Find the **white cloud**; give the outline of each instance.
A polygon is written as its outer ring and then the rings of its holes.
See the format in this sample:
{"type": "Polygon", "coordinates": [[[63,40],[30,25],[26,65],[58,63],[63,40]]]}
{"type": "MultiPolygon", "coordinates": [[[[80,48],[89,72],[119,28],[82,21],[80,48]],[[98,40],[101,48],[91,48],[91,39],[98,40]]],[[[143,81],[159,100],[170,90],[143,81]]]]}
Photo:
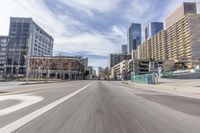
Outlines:
{"type": "MultiPolygon", "coordinates": [[[[0,1],[0,5],[1,9],[0,16],[1,23],[0,24],[0,30],[1,28],[0,34],[7,34],[9,25],[9,18],[10,16],[17,17],[32,17],[34,21],[47,31],[50,34],[55,38],[54,50],[59,51],[68,51],[75,52],[84,51],[97,55],[105,55],[112,51],[116,51],[114,44],[103,36],[99,34],[81,33],[78,28],[85,27],[86,27],[84,24],[68,16],[61,14],[55,14],[51,11],[48,8],[42,0],[7,0],[5,1],[0,1]]],[[[82,4],[87,4],[85,3],[79,2],[82,4]]],[[[101,10],[100,8],[97,10],[101,10]]]]}
{"type": "Polygon", "coordinates": [[[55,14],[49,10],[42,0],[8,0],[4,1],[0,1],[0,7],[1,9],[0,16],[1,21],[0,25],[1,29],[3,26],[3,31],[1,30],[0,32],[3,32],[0,34],[4,34],[7,33],[9,24],[9,18],[10,16],[15,17],[29,17],[33,18],[36,23],[38,24],[53,36],[58,36],[64,34],[72,34],[73,32],[74,31],[67,27],[72,25],[75,26],[81,24],[77,21],[72,19],[67,16],[59,15],[55,14]]]}
{"type": "Polygon", "coordinates": [[[169,3],[169,4],[166,9],[163,13],[163,16],[162,14],[161,19],[163,19],[163,20],[172,12],[183,2],[197,2],[197,11],[200,12],[199,9],[200,5],[199,0],[186,0],[188,1],[182,0],[170,0],[169,3]]]}
{"type": "Polygon", "coordinates": [[[83,52],[87,52],[92,55],[101,55],[106,56],[111,52],[116,52],[117,50],[117,48],[115,44],[114,44],[110,41],[104,38],[104,36],[98,34],[94,34],[86,33],[85,34],[81,34],[73,37],[63,37],[57,38],[56,42],[55,43],[57,44],[56,49],[58,51],[62,51],[65,49],[70,51],[67,52],[78,52],[76,51],[83,52]]]}
{"type": "Polygon", "coordinates": [[[142,21],[147,20],[147,18],[149,14],[148,14],[151,10],[150,11],[151,5],[152,3],[149,1],[133,0],[132,0],[125,11],[124,16],[125,18],[131,22],[135,22],[139,23],[137,22],[141,23],[142,21]],[[143,18],[144,17],[146,18],[143,18]]]}
{"type": "MultiPolygon", "coordinates": [[[[72,16],[66,15],[67,9],[64,13],[54,12],[44,3],[44,0],[0,0],[0,30],[0,34],[4,35],[8,34],[9,26],[9,16],[18,17],[32,17],[35,22],[39,25],[46,31],[53,36],[55,40],[54,49],[56,51],[61,51],[71,53],[84,52],[93,55],[106,56],[110,53],[119,51],[121,43],[126,43],[127,29],[127,23],[138,22],[142,23],[148,20],[153,17],[147,12],[150,12],[152,7],[149,1],[142,2],[141,0],[132,0],[124,5],[123,0],[100,0],[102,1],[94,0],[51,0],[51,2],[61,2],[62,6],[62,9],[67,8],[67,6],[70,6],[76,14],[71,14],[72,16]],[[95,21],[94,23],[99,27],[98,22],[108,23],[108,29],[106,29],[107,33],[103,31],[99,32],[94,29],[90,29],[88,25],[84,23],[84,20],[80,20],[74,19],[84,15],[91,17],[90,20],[85,21],[95,21]],[[111,22],[114,17],[116,22],[111,22]],[[77,17],[72,17],[74,15],[80,15],[77,17]],[[124,25],[121,24],[121,20],[122,21],[124,25]],[[119,18],[120,22],[117,22],[119,18]]],[[[102,59],[101,61],[97,61],[93,60],[94,64],[107,65],[107,60],[102,59]]],[[[60,5],[55,4],[55,7],[60,5]]],[[[170,0],[171,2],[176,0],[170,0]]]]}
{"type": "Polygon", "coordinates": [[[124,40],[126,40],[127,30],[125,27],[117,26],[113,25],[115,26],[112,26],[112,35],[118,36],[119,37],[124,40]]]}
{"type": "Polygon", "coordinates": [[[96,11],[102,13],[107,13],[114,10],[116,8],[119,1],[120,0],[103,0],[99,1],[95,0],[61,0],[59,1],[71,7],[76,9],[77,10],[82,11],[88,14],[89,15],[94,15],[94,13],[92,12],[96,11]]]}

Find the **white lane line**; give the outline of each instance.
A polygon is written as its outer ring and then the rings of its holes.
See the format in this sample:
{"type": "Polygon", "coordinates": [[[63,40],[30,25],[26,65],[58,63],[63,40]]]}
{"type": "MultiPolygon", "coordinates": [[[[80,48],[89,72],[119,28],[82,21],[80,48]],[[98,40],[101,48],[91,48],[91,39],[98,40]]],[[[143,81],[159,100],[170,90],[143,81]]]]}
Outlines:
{"type": "Polygon", "coordinates": [[[31,96],[31,94],[23,94],[19,95],[11,95],[1,96],[0,98],[0,102],[3,101],[9,100],[13,100],[20,101],[20,103],[12,106],[11,107],[3,108],[5,109],[0,109],[0,116],[3,116],[14,112],[29,106],[33,104],[35,104],[43,100],[45,98],[38,96],[31,96]]]}
{"type": "Polygon", "coordinates": [[[136,95],[129,91],[125,92],[133,96],[137,96],[136,95]]]}
{"type": "Polygon", "coordinates": [[[84,87],[64,97],[58,100],[43,107],[23,117],[4,127],[0,129],[0,133],[10,133],[18,129],[23,126],[29,122],[33,120],[50,110],[60,104],[66,101],[77,94],[84,90],[93,84],[95,82],[93,82],[84,87]]]}

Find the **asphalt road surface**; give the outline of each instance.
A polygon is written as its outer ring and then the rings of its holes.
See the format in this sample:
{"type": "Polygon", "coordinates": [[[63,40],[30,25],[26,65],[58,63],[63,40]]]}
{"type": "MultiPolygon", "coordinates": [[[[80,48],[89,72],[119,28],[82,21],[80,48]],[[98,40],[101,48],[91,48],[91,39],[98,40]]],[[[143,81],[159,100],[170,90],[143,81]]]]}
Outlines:
{"type": "Polygon", "coordinates": [[[146,89],[135,88],[121,83],[122,82],[94,81],[74,81],[72,82],[67,82],[42,85],[36,85],[22,86],[10,92],[0,94],[0,133],[7,133],[11,132],[18,133],[200,133],[200,99],[195,99],[164,93],[153,91],[146,89]]]}

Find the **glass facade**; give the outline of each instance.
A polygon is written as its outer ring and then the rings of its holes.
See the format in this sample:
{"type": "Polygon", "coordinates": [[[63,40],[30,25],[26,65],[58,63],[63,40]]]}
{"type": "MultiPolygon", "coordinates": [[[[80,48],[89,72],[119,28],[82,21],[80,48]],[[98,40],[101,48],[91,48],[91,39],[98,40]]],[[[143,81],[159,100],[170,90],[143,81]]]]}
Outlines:
{"type": "Polygon", "coordinates": [[[127,49],[128,51],[127,46],[126,44],[125,44],[121,46],[121,53],[126,55],[127,53],[127,49]]]}
{"type": "Polygon", "coordinates": [[[0,36],[0,76],[4,76],[3,75],[5,71],[5,67],[7,54],[7,50],[9,38],[8,36],[0,36]]]}
{"type": "Polygon", "coordinates": [[[10,22],[9,35],[9,39],[7,51],[6,72],[8,76],[14,77],[25,76],[26,71],[27,67],[27,62],[28,56],[52,56],[53,50],[53,38],[49,35],[41,28],[36,24],[33,22],[32,18],[15,18],[11,17],[10,22]]]}
{"type": "Polygon", "coordinates": [[[136,50],[139,44],[140,46],[141,42],[141,24],[139,24],[133,23],[130,27],[128,31],[128,40],[127,38],[128,42],[128,52],[130,53],[133,51],[131,50],[136,50]]]}
{"type": "Polygon", "coordinates": [[[162,30],[163,30],[164,26],[165,25],[161,22],[151,22],[153,23],[149,23],[147,27],[145,29],[145,39],[147,39],[153,36],[162,30]]]}
{"type": "Polygon", "coordinates": [[[19,19],[21,18],[11,18],[10,21],[9,37],[10,39],[8,45],[7,63],[6,66],[6,73],[11,76],[12,75],[13,77],[13,74],[18,75],[22,75],[25,73],[26,69],[26,61],[25,56],[27,55],[28,51],[28,43],[30,35],[30,28],[32,19],[30,18],[24,19],[26,18],[19,19]]]}

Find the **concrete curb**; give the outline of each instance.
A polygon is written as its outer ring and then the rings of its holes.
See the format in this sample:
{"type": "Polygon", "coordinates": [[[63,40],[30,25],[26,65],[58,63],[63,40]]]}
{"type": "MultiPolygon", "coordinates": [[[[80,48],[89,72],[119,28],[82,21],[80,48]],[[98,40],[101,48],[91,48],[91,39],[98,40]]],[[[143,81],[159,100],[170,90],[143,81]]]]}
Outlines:
{"type": "Polygon", "coordinates": [[[41,84],[45,84],[58,83],[67,82],[71,82],[69,81],[48,81],[50,82],[46,81],[48,82],[44,81],[39,81],[41,82],[37,81],[38,82],[29,82],[28,84],[26,83],[22,83],[18,85],[32,85],[41,84]]]}
{"type": "MultiPolygon", "coordinates": [[[[167,93],[180,96],[191,98],[200,99],[200,93],[194,92],[195,93],[189,92],[184,92],[178,91],[175,89],[169,89],[171,90],[167,89],[169,90],[165,89],[164,91],[161,87],[163,86],[153,85],[141,84],[132,82],[130,81],[122,81],[121,83],[125,85],[126,85],[130,86],[144,89],[154,91],[160,92],[167,93]]],[[[170,86],[168,87],[172,87],[174,86],[170,86]]]]}

